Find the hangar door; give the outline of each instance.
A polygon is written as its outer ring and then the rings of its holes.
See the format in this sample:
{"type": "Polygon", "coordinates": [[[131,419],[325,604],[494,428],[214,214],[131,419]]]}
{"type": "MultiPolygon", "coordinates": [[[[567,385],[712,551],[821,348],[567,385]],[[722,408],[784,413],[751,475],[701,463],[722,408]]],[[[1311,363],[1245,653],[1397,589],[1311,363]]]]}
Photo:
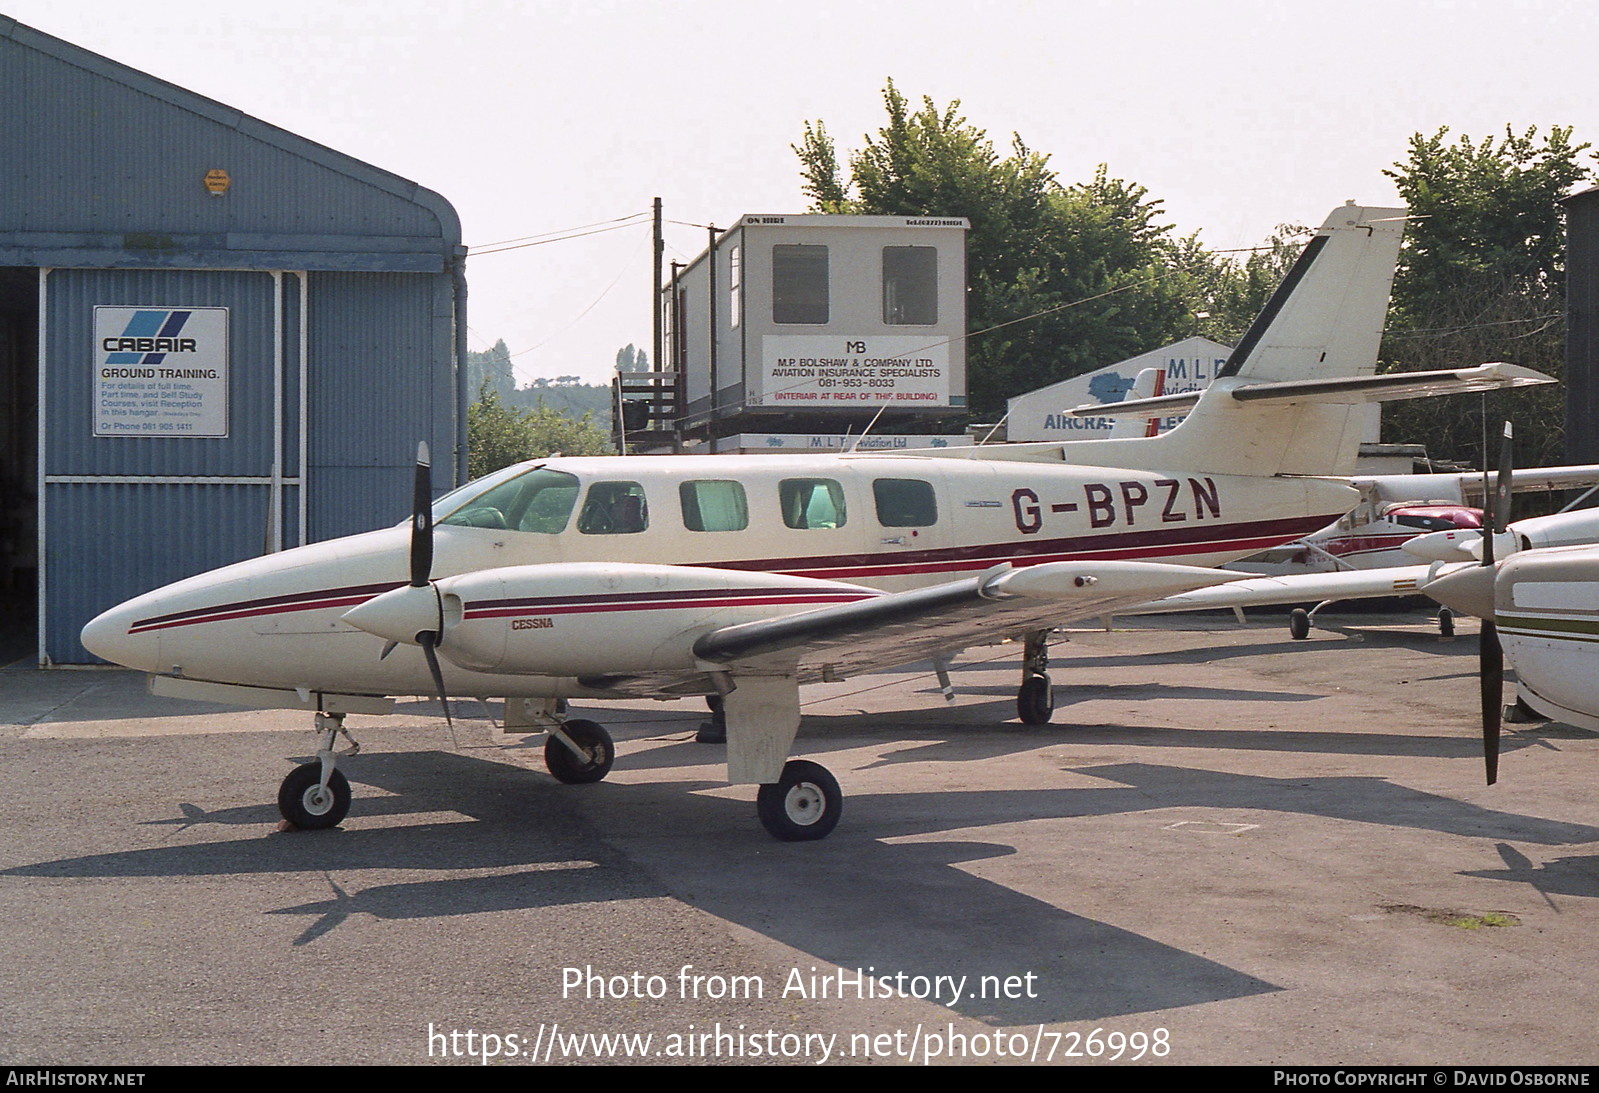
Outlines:
{"type": "Polygon", "coordinates": [[[303,541],[304,379],[304,275],[292,272],[137,269],[51,269],[40,277],[40,482],[39,663],[92,662],[77,640],[83,622],[124,599],[171,581],[303,541]]]}

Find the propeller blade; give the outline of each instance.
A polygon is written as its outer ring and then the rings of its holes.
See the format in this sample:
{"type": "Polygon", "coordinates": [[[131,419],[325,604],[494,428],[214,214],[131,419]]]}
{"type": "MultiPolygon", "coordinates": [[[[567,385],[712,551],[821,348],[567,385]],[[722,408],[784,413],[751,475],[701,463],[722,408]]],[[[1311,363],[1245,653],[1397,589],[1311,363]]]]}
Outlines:
{"type": "Polygon", "coordinates": [[[1503,705],[1503,680],[1504,658],[1493,610],[1493,584],[1495,572],[1495,535],[1508,526],[1512,486],[1513,433],[1511,421],[1504,423],[1498,474],[1491,495],[1485,499],[1485,524],[1481,540],[1481,565],[1474,572],[1481,575],[1469,581],[1477,590],[1477,595],[1486,598],[1488,610],[1479,616],[1482,620],[1479,642],[1479,670],[1481,717],[1486,783],[1493,786],[1497,780],[1503,705]]]}
{"type": "Polygon", "coordinates": [[[431,498],[431,473],[428,450],[425,442],[419,442],[413,492],[412,533],[410,559],[410,585],[421,588],[429,583],[433,557],[431,498]]]}
{"type": "Polygon", "coordinates": [[[1497,626],[1493,621],[1483,620],[1479,642],[1479,666],[1481,686],[1481,711],[1486,781],[1488,785],[1496,784],[1497,778],[1503,698],[1503,651],[1497,635],[1497,626]]]}
{"type": "Polygon", "coordinates": [[[1504,424],[1498,475],[1493,498],[1495,529],[1502,533],[1507,529],[1511,513],[1513,456],[1513,440],[1512,423],[1507,420],[1504,424]]]}
{"type": "Polygon", "coordinates": [[[449,726],[453,729],[453,725],[448,704],[445,686],[439,661],[435,650],[438,643],[438,634],[434,631],[423,631],[418,634],[418,638],[425,655],[440,703],[449,726]]]}

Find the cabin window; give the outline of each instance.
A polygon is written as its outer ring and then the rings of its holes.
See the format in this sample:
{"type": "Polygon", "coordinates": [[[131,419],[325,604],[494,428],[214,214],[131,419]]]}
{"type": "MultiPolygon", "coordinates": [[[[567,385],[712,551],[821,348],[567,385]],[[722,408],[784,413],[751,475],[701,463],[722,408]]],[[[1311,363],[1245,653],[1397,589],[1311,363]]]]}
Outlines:
{"type": "Polygon", "coordinates": [[[883,322],[888,325],[929,325],[937,323],[937,248],[923,246],[891,246],[882,248],[882,294],[883,322]]]}
{"type": "Polygon", "coordinates": [[[453,509],[437,523],[458,526],[481,527],[550,534],[559,533],[566,528],[579,491],[578,478],[543,466],[502,481],[485,480],[484,488],[453,509]]]}
{"type": "Polygon", "coordinates": [[[1435,516],[1415,515],[1395,515],[1390,518],[1399,525],[1427,531],[1457,530],[1457,524],[1449,519],[1435,516]]]}
{"type": "Polygon", "coordinates": [[[684,525],[689,531],[706,532],[738,531],[748,528],[748,511],[746,495],[743,487],[738,481],[724,480],[699,480],[680,483],[679,489],[684,525]]]}
{"type": "Polygon", "coordinates": [[[803,478],[782,480],[779,486],[780,500],[784,522],[789,528],[804,529],[830,529],[842,527],[847,522],[844,493],[840,483],[831,479],[803,478]]]}
{"type": "Polygon", "coordinates": [[[773,305],[772,317],[774,323],[823,325],[829,322],[829,259],[827,247],[814,245],[774,245],[772,253],[773,305]]]}
{"type": "Polygon", "coordinates": [[[630,534],[642,532],[648,527],[647,502],[640,483],[624,481],[595,482],[590,488],[578,520],[578,531],[584,534],[630,534]]]}
{"type": "Polygon", "coordinates": [[[922,480],[884,478],[873,480],[873,490],[878,520],[883,527],[924,527],[934,525],[937,520],[936,498],[931,484],[922,480]]]}

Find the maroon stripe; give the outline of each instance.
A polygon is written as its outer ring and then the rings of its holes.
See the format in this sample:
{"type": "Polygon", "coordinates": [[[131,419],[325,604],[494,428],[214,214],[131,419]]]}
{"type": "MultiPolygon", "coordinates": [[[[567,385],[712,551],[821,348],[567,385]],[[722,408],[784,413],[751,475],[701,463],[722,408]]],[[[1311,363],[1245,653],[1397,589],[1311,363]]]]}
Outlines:
{"type": "MultiPolygon", "coordinates": [[[[509,606],[499,601],[484,601],[467,604],[463,614],[465,619],[477,619],[520,616],[535,611],[549,615],[699,608],[718,608],[750,605],[752,601],[746,598],[723,599],[707,598],[687,598],[674,602],[653,601],[646,603],[620,602],[547,606],[509,606]]],[[[842,593],[825,596],[797,593],[754,601],[760,605],[805,604],[819,605],[876,598],[878,593],[864,592],[856,596],[842,593]]]]}
{"type": "MultiPolygon", "coordinates": [[[[1326,526],[1342,513],[1228,525],[1193,525],[1180,528],[898,552],[890,554],[856,554],[693,563],[693,567],[778,573],[817,578],[851,578],[952,573],[983,569],[1007,560],[1026,566],[1045,562],[1201,554],[1220,550],[1249,552],[1280,545],[1326,526]]],[[[395,581],[273,596],[194,609],[139,620],[130,626],[129,633],[262,615],[353,605],[406,583],[395,581]]],[[[549,598],[542,602],[597,606],[618,596],[635,603],[653,598],[663,601],[686,594],[668,592],[549,598]]],[[[714,593],[728,599],[728,605],[761,595],[766,590],[750,589],[714,593]]],[[[509,604],[517,601],[484,601],[509,604]]]]}
{"type": "Polygon", "coordinates": [[[1113,552],[1116,557],[1135,558],[1165,555],[1206,553],[1221,549],[1261,549],[1286,543],[1327,526],[1343,513],[1225,525],[1201,524],[1143,532],[1126,532],[1064,538],[1032,540],[873,554],[851,554],[775,559],[741,560],[701,563],[712,568],[808,575],[849,573],[856,576],[980,569],[1006,560],[1034,564],[1044,561],[1080,560],[1113,552]]]}
{"type": "MultiPolygon", "coordinates": [[[[481,602],[507,606],[522,605],[541,608],[557,605],[584,605],[614,602],[628,602],[664,601],[688,597],[720,596],[726,598],[758,599],[771,596],[792,595],[796,589],[783,587],[754,587],[734,589],[701,589],[646,592],[512,598],[489,601],[474,601],[467,609],[481,602]]],[[[805,590],[814,595],[816,590],[805,590]]]]}
{"type": "Polygon", "coordinates": [[[333,601],[356,603],[403,585],[405,581],[390,583],[353,586],[310,592],[300,592],[188,610],[136,621],[129,627],[129,633],[226,618],[235,618],[255,613],[266,614],[313,609],[324,606],[338,606],[333,601]]]}

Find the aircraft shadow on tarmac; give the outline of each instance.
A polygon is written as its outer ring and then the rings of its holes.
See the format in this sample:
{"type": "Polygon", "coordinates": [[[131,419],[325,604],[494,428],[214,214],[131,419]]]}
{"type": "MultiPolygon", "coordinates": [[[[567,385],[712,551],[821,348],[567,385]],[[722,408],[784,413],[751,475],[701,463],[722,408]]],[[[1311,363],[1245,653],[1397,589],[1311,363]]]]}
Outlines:
{"type": "MultiPolygon", "coordinates": [[[[1145,653],[1112,653],[1076,655],[1068,641],[1051,646],[1052,661],[1064,668],[1123,669],[1137,665],[1206,664],[1241,658],[1256,658],[1263,655],[1336,656],[1338,645],[1356,639],[1368,648],[1398,647],[1410,652],[1445,657],[1476,658],[1478,644],[1475,635],[1464,635],[1452,642],[1441,641],[1436,635],[1421,635],[1408,631],[1386,631],[1379,629],[1357,629],[1348,633],[1313,630],[1311,640],[1293,641],[1282,635],[1266,635],[1257,630],[1242,630],[1233,635],[1250,639],[1237,644],[1222,644],[1145,653]],[[1326,640],[1314,640],[1318,635],[1326,640]]],[[[1228,631],[1211,631],[1225,637],[1228,631]]]]}
{"type": "MultiPolygon", "coordinates": [[[[1016,853],[1011,845],[968,840],[971,829],[1035,820],[1137,812],[1169,807],[1287,811],[1524,843],[1558,845],[1599,840],[1597,828],[1497,812],[1370,778],[1262,778],[1142,764],[1111,764],[1073,770],[1109,784],[1101,788],[864,793],[848,798],[846,824],[825,843],[777,845],[761,837],[746,801],[690,792],[719,785],[708,780],[565,787],[511,764],[438,751],[364,755],[348,764],[350,778],[390,795],[360,794],[347,829],[178,845],[32,863],[3,871],[12,877],[180,877],[278,873],[305,876],[313,887],[308,901],[250,912],[310,918],[291,944],[306,945],[360,914],[400,920],[535,910],[617,900],[669,897],[845,969],[932,976],[1037,975],[1036,998],[959,1000],[952,1012],[998,1025],[1099,1019],[1253,995],[1282,988],[1208,959],[1061,908],[974,875],[960,865],[1016,853]],[[434,814],[443,809],[469,817],[456,822],[384,825],[384,817],[434,814]],[[437,873],[427,879],[359,886],[363,871],[437,873]],[[968,841],[928,841],[927,836],[956,828],[968,841]]],[[[262,822],[262,807],[204,811],[190,804],[177,824],[262,822]]]]}
{"type": "Polygon", "coordinates": [[[1599,855],[1565,856],[1538,865],[1508,843],[1500,842],[1495,846],[1506,867],[1501,870],[1466,871],[1459,875],[1531,885],[1553,907],[1552,895],[1591,897],[1599,896],[1599,855]]]}

